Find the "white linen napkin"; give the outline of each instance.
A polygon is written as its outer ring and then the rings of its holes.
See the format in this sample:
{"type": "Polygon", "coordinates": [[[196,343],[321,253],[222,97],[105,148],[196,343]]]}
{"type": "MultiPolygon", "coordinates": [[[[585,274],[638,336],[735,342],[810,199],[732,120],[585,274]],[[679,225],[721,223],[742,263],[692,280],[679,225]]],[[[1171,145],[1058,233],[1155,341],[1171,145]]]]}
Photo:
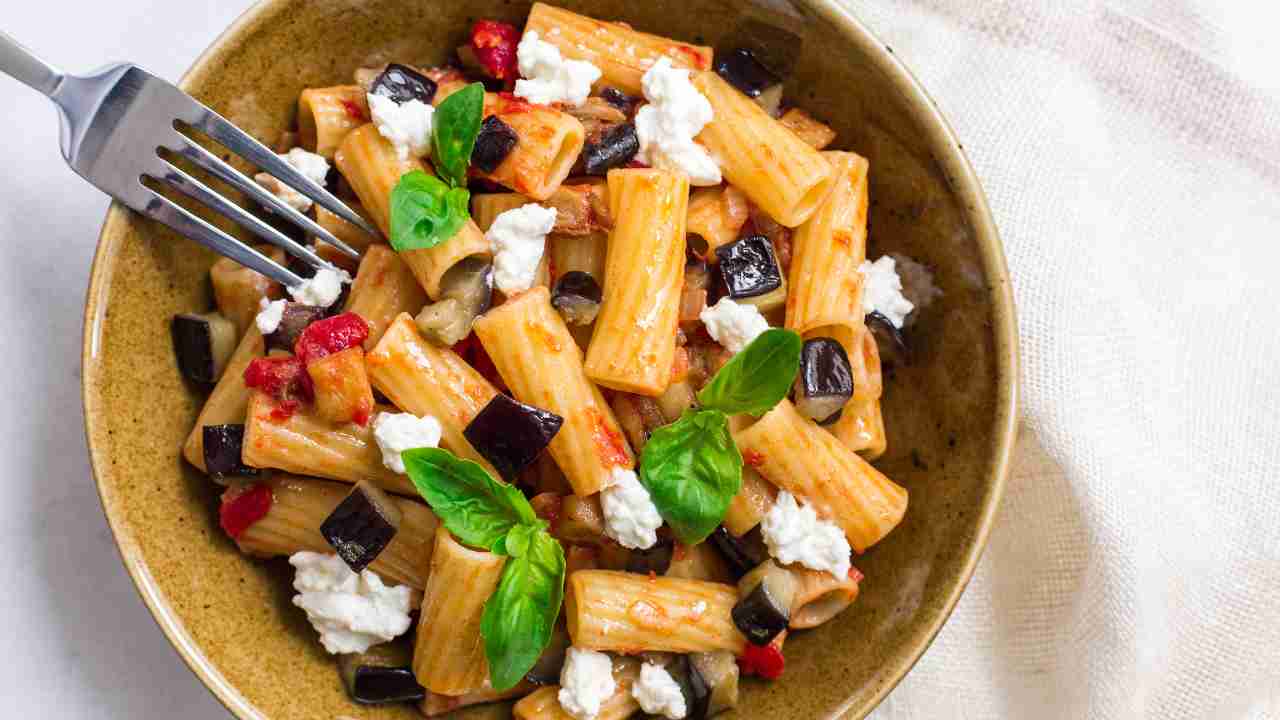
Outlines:
{"type": "Polygon", "coordinates": [[[1280,246],[1280,43],[1272,36],[1280,16],[1270,3],[1184,1],[844,0],[915,72],[952,122],[985,184],[1009,256],[1022,334],[1025,440],[991,544],[956,612],[919,665],[873,715],[880,720],[956,718],[1280,718],[1280,246]]]}

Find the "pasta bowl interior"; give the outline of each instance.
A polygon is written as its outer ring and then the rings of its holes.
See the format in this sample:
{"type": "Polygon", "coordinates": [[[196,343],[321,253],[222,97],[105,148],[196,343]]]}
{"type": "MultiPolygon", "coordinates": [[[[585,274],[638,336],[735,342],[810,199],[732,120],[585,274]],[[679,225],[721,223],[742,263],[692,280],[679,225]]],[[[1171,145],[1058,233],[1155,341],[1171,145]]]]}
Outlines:
{"type": "MultiPolygon", "coordinates": [[[[238,492],[263,492],[276,511],[269,528],[227,518],[225,488],[196,467],[225,436],[191,432],[208,396],[175,357],[176,316],[214,308],[209,278],[216,257],[115,205],[108,213],[95,259],[85,316],[84,399],[90,452],[104,507],[126,566],[160,626],[199,678],[240,718],[421,717],[418,704],[352,705],[337,666],[294,599],[292,550],[325,550],[308,518],[324,519],[358,479],[393,493],[359,497],[365,512],[397,517],[399,531],[370,567],[424,607],[453,602],[460,626],[480,618],[458,598],[496,586],[502,560],[445,535],[407,477],[384,465],[368,431],[329,434],[341,416],[358,424],[392,410],[441,415],[440,446],[494,474],[562,485],[554,512],[535,495],[533,509],[550,518],[606,487],[668,416],[672,378],[713,377],[732,351],[699,351],[740,331],[664,299],[688,289],[688,272],[707,272],[706,293],[756,300],[774,326],[791,326],[827,343],[805,344],[797,393],[755,422],[730,402],[719,419],[759,496],[771,503],[779,485],[839,525],[853,549],[852,592],[813,595],[791,610],[785,638],[785,672],[774,681],[743,677],[731,718],[863,717],[904,676],[945,622],[977,563],[999,503],[1014,438],[1017,365],[1015,323],[1003,253],[977,180],[937,109],[891,54],[833,0],[748,3],[719,0],[643,3],[561,2],[538,19],[544,40],[567,34],[566,56],[598,34],[631,31],[580,19],[581,14],[678,41],[676,66],[696,68],[691,84],[719,113],[696,139],[751,205],[725,234],[728,202],[692,159],[679,173],[641,167],[601,117],[560,121],[565,114],[508,94],[485,94],[482,113],[501,119],[471,156],[471,172],[497,185],[472,197],[469,219],[441,246],[396,253],[380,243],[367,251],[348,300],[372,331],[355,370],[379,391],[378,403],[329,406],[319,400],[298,412],[258,391],[228,424],[243,423],[243,461],[276,473],[232,480],[238,492]],[[424,340],[449,331],[417,310],[449,292],[458,260],[489,252],[493,225],[513,207],[512,189],[560,207],[533,289],[506,291],[476,322],[469,350],[424,340]],[[865,242],[867,260],[893,255],[916,309],[905,318],[874,317],[878,334],[840,308],[867,288],[836,287],[829,277],[869,278],[874,271],[821,244],[865,242]],[[518,473],[486,449],[477,414],[534,412],[504,400],[493,380],[527,404],[551,411],[549,449],[518,473]],[[758,80],[749,64],[715,74],[710,64],[745,46],[770,70],[753,101],[739,91],[758,80]],[[599,149],[597,180],[578,183],[582,197],[559,195],[565,176],[582,172],[579,147],[599,149]],[[727,273],[729,263],[772,263],[787,290],[760,294],[760,272],[727,273]],[[853,390],[831,390],[822,371],[837,355],[854,376],[853,390]],[[369,453],[335,450],[327,461],[303,446],[341,436],[369,453]],[[604,287],[577,284],[564,282],[566,268],[593,266],[604,287]],[[825,406],[843,413],[824,429],[806,418],[825,406]],[[574,249],[584,236],[606,244],[594,254],[574,249]],[[574,314],[597,309],[594,334],[574,314]],[[784,88],[782,107],[767,107],[778,79],[784,88]],[[431,383],[402,368],[431,367],[431,383]],[[862,478],[856,490],[840,490],[848,474],[862,478]],[[556,232],[578,238],[559,249],[556,232]]],[[[431,164],[402,154],[368,120],[367,90],[330,92],[395,63],[436,69],[456,60],[479,18],[533,27],[527,3],[390,0],[267,0],[251,9],[204,54],[184,79],[182,87],[281,153],[295,144],[328,156],[376,226],[389,232],[389,190],[406,171],[431,164]]],[[[738,595],[731,582],[712,587],[698,558],[704,549],[720,567],[764,511],[730,507],[723,519],[728,550],[677,546],[666,559],[569,550],[565,611],[574,642],[607,649],[628,615],[608,616],[608,603],[645,598],[642,609],[689,612],[693,628],[669,627],[653,649],[727,648],[741,657],[753,620],[729,617],[738,595]],[[679,562],[688,581],[651,581],[679,562]]],[[[510,701],[456,707],[485,678],[484,653],[446,677],[423,663],[460,653],[447,612],[436,617],[437,645],[418,644],[411,670],[430,690],[421,710],[475,718],[509,716],[510,701]]],[[[634,38],[595,59],[618,96],[594,104],[602,117],[633,115],[628,98],[653,95],[635,61],[655,47],[634,38]]],[[[217,370],[240,375],[264,349],[257,309],[219,296],[217,323],[244,338],[217,370]]],[[[552,691],[539,691],[546,708],[526,708],[525,717],[566,718],[552,691]]],[[[214,267],[214,291],[253,285],[254,280],[214,267]]],[[[211,319],[191,317],[193,332],[215,345],[211,319]]],[[[323,357],[337,378],[351,357],[345,350],[323,357]]],[[[430,71],[442,92],[453,76],[430,71]]]]}

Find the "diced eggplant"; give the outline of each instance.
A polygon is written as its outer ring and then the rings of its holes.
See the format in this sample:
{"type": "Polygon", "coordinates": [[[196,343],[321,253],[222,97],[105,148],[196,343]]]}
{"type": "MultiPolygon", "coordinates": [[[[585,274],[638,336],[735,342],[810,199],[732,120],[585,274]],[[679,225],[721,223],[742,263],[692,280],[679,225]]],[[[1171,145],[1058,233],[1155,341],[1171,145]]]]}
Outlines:
{"type": "Polygon", "coordinates": [[[563,418],[556,414],[518,401],[500,393],[494,397],[464,429],[464,437],[482,455],[508,480],[514,479],[519,471],[533,462],[552,440],[563,424],[563,418]]]}
{"type": "Polygon", "coordinates": [[[738,48],[729,53],[719,56],[715,64],[715,71],[725,80],[746,95],[754,100],[772,115],[776,115],[781,102],[783,87],[782,79],[762,63],[750,49],[738,48]]]}
{"type": "Polygon", "coordinates": [[[451,346],[464,339],[470,332],[475,318],[488,310],[492,303],[492,265],[483,258],[471,257],[460,261],[447,271],[441,281],[441,300],[423,308],[416,319],[417,326],[428,338],[440,345],[451,346]]]}
{"type": "Polygon", "coordinates": [[[653,662],[663,667],[678,685],[685,702],[686,711],[685,720],[699,720],[710,716],[708,712],[711,699],[712,689],[705,679],[694,667],[690,656],[682,655],[663,654],[660,658],[645,658],[646,662],[653,662]]]}
{"type": "Polygon", "coordinates": [[[626,568],[627,572],[642,574],[646,575],[652,573],[658,576],[666,575],[671,565],[674,549],[674,541],[668,539],[660,541],[648,549],[632,550],[626,568]]]}
{"type": "Polygon", "coordinates": [[[719,247],[715,250],[718,261],[717,270],[728,297],[736,301],[747,302],[758,301],[783,288],[783,275],[771,242],[764,235],[752,235],[719,247]]]}
{"type": "Polygon", "coordinates": [[[424,306],[415,319],[415,323],[427,339],[438,345],[445,346],[453,346],[467,337],[471,329],[471,322],[475,319],[463,311],[461,302],[451,298],[447,298],[424,306]]]}
{"type": "Polygon", "coordinates": [[[537,685],[553,685],[559,683],[561,673],[568,647],[571,643],[566,627],[562,624],[558,624],[554,627],[549,643],[525,677],[527,681],[537,685]]]}
{"type": "Polygon", "coordinates": [[[288,351],[292,351],[303,331],[312,323],[324,319],[327,313],[325,308],[290,302],[286,304],[276,331],[264,337],[267,351],[274,349],[282,349],[288,351]]]}
{"type": "Polygon", "coordinates": [[[552,305],[559,311],[567,323],[573,325],[588,325],[594,321],[599,311],[602,295],[601,287],[595,278],[589,273],[581,271],[571,271],[562,275],[555,285],[551,300],[552,305]]]}
{"type": "Polygon", "coordinates": [[[236,326],[229,320],[217,313],[202,314],[181,314],[174,316],[171,325],[171,332],[180,373],[191,381],[206,384],[215,383],[219,378],[237,344],[236,326]]]}
{"type": "Polygon", "coordinates": [[[563,496],[559,501],[558,514],[553,532],[558,539],[573,543],[591,544],[598,543],[604,535],[605,527],[605,518],[599,498],[595,496],[583,497],[570,493],[563,496]]]}
{"type": "Polygon", "coordinates": [[[385,96],[400,104],[414,100],[418,100],[427,105],[431,105],[437,90],[437,83],[411,67],[400,64],[392,63],[380,74],[375,78],[369,90],[370,94],[385,96]]]}
{"type": "Polygon", "coordinates": [[[485,118],[475,142],[471,158],[472,165],[487,173],[493,173],[516,146],[519,138],[515,130],[494,114],[485,118]]]}
{"type": "Polygon", "coordinates": [[[320,533],[354,572],[360,573],[385,549],[397,532],[401,519],[400,510],[384,491],[366,481],[361,481],[320,525],[320,533]]]}
{"type": "Polygon", "coordinates": [[[872,333],[876,341],[881,357],[887,360],[908,364],[910,359],[909,350],[902,330],[896,326],[885,316],[876,310],[865,315],[865,324],[872,333]]]}
{"type": "Polygon", "coordinates": [[[259,474],[259,469],[245,465],[242,460],[242,451],[245,426],[241,424],[225,424],[221,425],[205,425],[202,430],[203,454],[206,469],[212,478],[219,481],[232,476],[255,476],[259,474]]]}
{"type": "Polygon", "coordinates": [[[853,380],[851,366],[847,353],[840,343],[829,337],[819,337],[806,340],[803,345],[799,368],[794,386],[795,407],[802,414],[822,424],[834,422],[853,394],[853,380]]]}
{"type": "Polygon", "coordinates": [[[740,670],[734,655],[728,651],[717,651],[705,653],[693,653],[688,656],[691,677],[695,675],[708,690],[708,697],[705,708],[690,706],[686,720],[702,720],[736,707],[738,699],[738,683],[740,670]],[[701,710],[701,714],[695,714],[694,709],[701,710]]]}
{"type": "Polygon", "coordinates": [[[729,563],[730,569],[735,577],[741,577],[757,567],[769,557],[767,547],[764,542],[758,527],[740,537],[735,537],[721,525],[708,537],[729,563]]]}
{"type": "Polygon", "coordinates": [[[584,173],[588,175],[605,176],[610,169],[624,166],[632,160],[639,151],[640,146],[634,123],[623,123],[604,130],[595,139],[585,143],[582,153],[584,173]]]}
{"type": "Polygon", "coordinates": [[[382,704],[420,701],[425,697],[425,689],[418,684],[410,668],[411,654],[399,641],[372,646],[366,653],[344,654],[339,657],[339,668],[345,686],[353,701],[362,704],[382,704]]]}
{"type": "Polygon", "coordinates": [[[624,112],[629,114],[635,107],[639,103],[639,99],[613,87],[605,87],[601,92],[601,97],[610,105],[624,112]]]}
{"type": "Polygon", "coordinates": [[[795,579],[789,571],[780,567],[771,560],[766,560],[739,581],[740,600],[730,612],[734,623],[749,641],[756,645],[767,645],[789,625],[791,607],[795,594],[795,579]]]}

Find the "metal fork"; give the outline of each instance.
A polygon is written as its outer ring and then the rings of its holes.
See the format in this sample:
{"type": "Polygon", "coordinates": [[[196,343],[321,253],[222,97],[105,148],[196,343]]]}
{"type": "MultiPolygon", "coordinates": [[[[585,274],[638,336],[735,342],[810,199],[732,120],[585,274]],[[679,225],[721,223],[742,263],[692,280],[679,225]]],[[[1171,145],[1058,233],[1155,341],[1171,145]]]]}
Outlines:
{"type": "Polygon", "coordinates": [[[66,74],[45,62],[0,31],[0,70],[51,98],[59,110],[61,152],[72,169],[89,182],[132,209],[209,248],[291,288],[304,282],[298,275],[143,184],[144,177],[173,188],[314,267],[330,265],[313,252],[218,193],[161,156],[162,149],[186,159],[250,197],[273,213],[357,260],[361,254],[181,132],[178,123],[198,129],[244,159],[283,182],[341,218],[377,236],[378,231],[330,193],[297,171],[270,149],[170,83],[131,64],[113,64],[84,77],[66,74]]]}

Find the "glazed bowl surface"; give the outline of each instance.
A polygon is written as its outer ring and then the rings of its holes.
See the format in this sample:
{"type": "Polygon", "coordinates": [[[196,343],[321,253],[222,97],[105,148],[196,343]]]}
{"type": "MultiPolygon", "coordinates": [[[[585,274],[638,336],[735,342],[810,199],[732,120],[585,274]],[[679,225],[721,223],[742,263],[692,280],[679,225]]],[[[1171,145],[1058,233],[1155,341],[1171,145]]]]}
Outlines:
{"type": "MultiPolygon", "coordinates": [[[[831,124],[840,134],[832,147],[856,151],[871,160],[870,257],[899,251],[929,265],[943,293],[911,329],[912,363],[887,373],[884,405],[890,450],[876,465],[911,492],[907,518],[887,539],[854,561],[865,576],[859,601],[831,624],[787,639],[787,673],[776,683],[746,682],[736,717],[787,719],[864,716],[893,688],[922,654],[955,605],[983,549],[1000,500],[1015,434],[1017,360],[1015,319],[1003,253],[978,181],[939,111],[892,54],[834,0],[768,0],[758,5],[727,0],[569,0],[557,4],[602,19],[624,21],[641,30],[725,48],[761,25],[792,32],[795,67],[787,81],[788,100],[831,124]]],[[[84,398],[88,443],[103,505],[126,566],[156,620],[194,672],[236,716],[247,719],[420,718],[411,706],[370,708],[348,702],[334,664],[291,599],[291,569],[283,559],[265,562],[245,558],[217,526],[218,487],[182,461],[178,450],[202,403],[202,394],[182,382],[168,336],[171,315],[212,307],[207,271],[215,256],[116,205],[110,209],[102,230],[86,302],[83,358],[84,398]]],[[[511,0],[264,0],[244,15],[198,60],[182,81],[183,88],[268,144],[293,125],[296,99],[302,88],[349,83],[354,68],[396,61],[427,65],[443,62],[465,40],[471,20],[490,17],[522,24],[530,4],[511,0]]],[[[464,718],[507,717],[507,704],[460,711],[464,718]]]]}

